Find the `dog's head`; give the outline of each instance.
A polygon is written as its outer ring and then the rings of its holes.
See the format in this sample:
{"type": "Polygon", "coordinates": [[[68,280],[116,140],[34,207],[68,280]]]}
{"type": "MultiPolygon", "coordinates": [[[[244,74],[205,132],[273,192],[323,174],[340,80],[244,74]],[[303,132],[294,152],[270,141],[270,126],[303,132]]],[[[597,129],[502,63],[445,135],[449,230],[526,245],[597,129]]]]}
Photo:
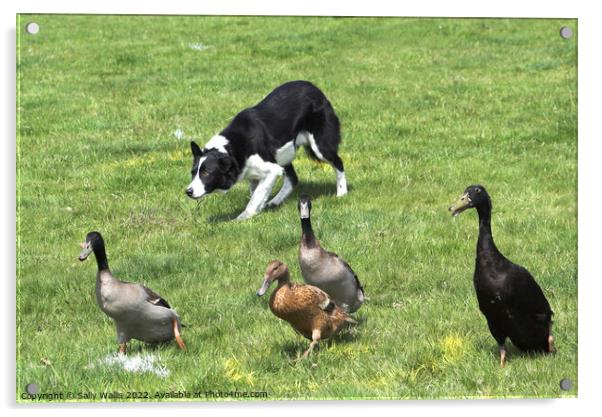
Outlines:
{"type": "Polygon", "coordinates": [[[193,156],[193,161],[191,173],[192,180],[185,193],[191,198],[198,199],[214,191],[226,192],[233,186],[236,181],[237,176],[236,163],[235,159],[228,154],[215,149],[201,149],[194,141],[190,143],[193,156]]]}

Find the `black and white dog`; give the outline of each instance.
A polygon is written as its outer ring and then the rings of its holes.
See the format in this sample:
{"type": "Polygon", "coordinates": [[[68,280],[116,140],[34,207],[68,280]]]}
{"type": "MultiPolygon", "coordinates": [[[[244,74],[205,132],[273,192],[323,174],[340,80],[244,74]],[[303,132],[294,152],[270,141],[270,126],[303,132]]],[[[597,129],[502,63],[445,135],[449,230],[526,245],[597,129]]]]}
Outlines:
{"type": "Polygon", "coordinates": [[[214,191],[227,192],[236,182],[246,178],[250,180],[251,197],[245,209],[236,219],[246,219],[260,212],[264,207],[278,177],[285,174],[283,188],[267,203],[270,207],[280,205],[290,194],[298,181],[292,162],[299,147],[304,146],[310,155],[318,160],[330,163],[336,172],[337,197],[348,193],[343,163],[337,152],[340,141],[340,124],[331,104],[321,90],[308,81],[292,81],[279,86],[259,103],[238,113],[226,128],[212,138],[202,149],[194,142],[190,142],[193,155],[192,180],[185,193],[191,198],[198,199],[214,191]]]}

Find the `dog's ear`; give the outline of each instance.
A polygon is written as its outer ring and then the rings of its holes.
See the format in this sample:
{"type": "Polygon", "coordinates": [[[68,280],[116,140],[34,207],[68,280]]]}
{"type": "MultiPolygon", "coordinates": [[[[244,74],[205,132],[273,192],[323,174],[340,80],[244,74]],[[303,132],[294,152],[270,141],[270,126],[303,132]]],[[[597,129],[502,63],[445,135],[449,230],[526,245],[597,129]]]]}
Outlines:
{"type": "Polygon", "coordinates": [[[236,162],[232,157],[228,156],[222,156],[218,161],[218,165],[220,170],[223,175],[224,181],[224,189],[229,189],[236,183],[237,177],[237,167],[236,162]]]}
{"type": "Polygon", "coordinates": [[[227,173],[230,169],[232,165],[232,162],[230,157],[228,156],[224,156],[218,159],[219,167],[220,171],[223,173],[227,173]]]}
{"type": "Polygon", "coordinates": [[[200,147],[193,141],[191,141],[191,149],[193,156],[200,156],[202,155],[202,151],[200,147]]]}

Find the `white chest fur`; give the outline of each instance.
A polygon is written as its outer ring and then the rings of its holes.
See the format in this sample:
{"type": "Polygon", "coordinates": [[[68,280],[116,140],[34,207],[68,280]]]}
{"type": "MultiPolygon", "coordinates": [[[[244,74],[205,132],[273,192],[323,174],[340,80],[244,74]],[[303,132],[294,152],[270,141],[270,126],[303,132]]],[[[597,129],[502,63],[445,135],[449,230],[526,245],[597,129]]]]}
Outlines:
{"type": "Polygon", "coordinates": [[[248,158],[242,171],[239,177],[239,180],[245,179],[245,178],[253,180],[262,180],[267,176],[275,171],[277,175],[282,175],[282,168],[278,169],[278,165],[270,162],[265,161],[257,154],[253,154],[248,158]]]}

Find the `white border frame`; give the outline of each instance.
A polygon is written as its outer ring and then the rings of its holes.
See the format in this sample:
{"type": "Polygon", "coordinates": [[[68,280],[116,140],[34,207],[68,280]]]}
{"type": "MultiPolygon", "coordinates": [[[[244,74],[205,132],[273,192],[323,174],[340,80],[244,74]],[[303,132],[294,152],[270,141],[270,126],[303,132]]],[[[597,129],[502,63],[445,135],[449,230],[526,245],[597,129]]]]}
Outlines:
{"type": "Polygon", "coordinates": [[[521,413],[567,416],[586,412],[597,403],[599,383],[601,332],[598,294],[602,294],[602,269],[599,262],[600,215],[596,213],[600,190],[600,144],[602,132],[595,119],[602,117],[602,109],[596,106],[597,98],[601,96],[601,77],[600,50],[602,26],[602,16],[591,1],[564,1],[550,0],[536,4],[515,0],[491,3],[464,0],[446,1],[423,0],[406,4],[394,4],[391,0],[347,1],[309,0],[293,3],[274,0],[224,0],[194,4],[190,1],[174,0],[151,3],[125,0],[103,0],[86,2],[25,0],[18,3],[6,1],[0,3],[2,27],[2,95],[0,107],[4,137],[1,141],[2,194],[5,198],[2,207],[2,237],[0,241],[0,264],[3,268],[4,339],[0,372],[0,393],[4,410],[12,414],[40,414],[55,416],[75,416],[85,412],[90,416],[105,416],[107,412],[122,414],[141,413],[152,415],[176,414],[180,417],[205,413],[224,415],[282,415],[363,414],[373,410],[388,415],[401,415],[415,412],[451,416],[485,416],[490,417],[521,413]],[[342,401],[246,403],[142,404],[81,404],[30,406],[16,405],[15,400],[15,202],[16,177],[15,54],[16,46],[15,29],[16,13],[164,14],[311,15],[482,17],[578,18],[579,128],[579,239],[579,399],[535,400],[342,401]]]}

